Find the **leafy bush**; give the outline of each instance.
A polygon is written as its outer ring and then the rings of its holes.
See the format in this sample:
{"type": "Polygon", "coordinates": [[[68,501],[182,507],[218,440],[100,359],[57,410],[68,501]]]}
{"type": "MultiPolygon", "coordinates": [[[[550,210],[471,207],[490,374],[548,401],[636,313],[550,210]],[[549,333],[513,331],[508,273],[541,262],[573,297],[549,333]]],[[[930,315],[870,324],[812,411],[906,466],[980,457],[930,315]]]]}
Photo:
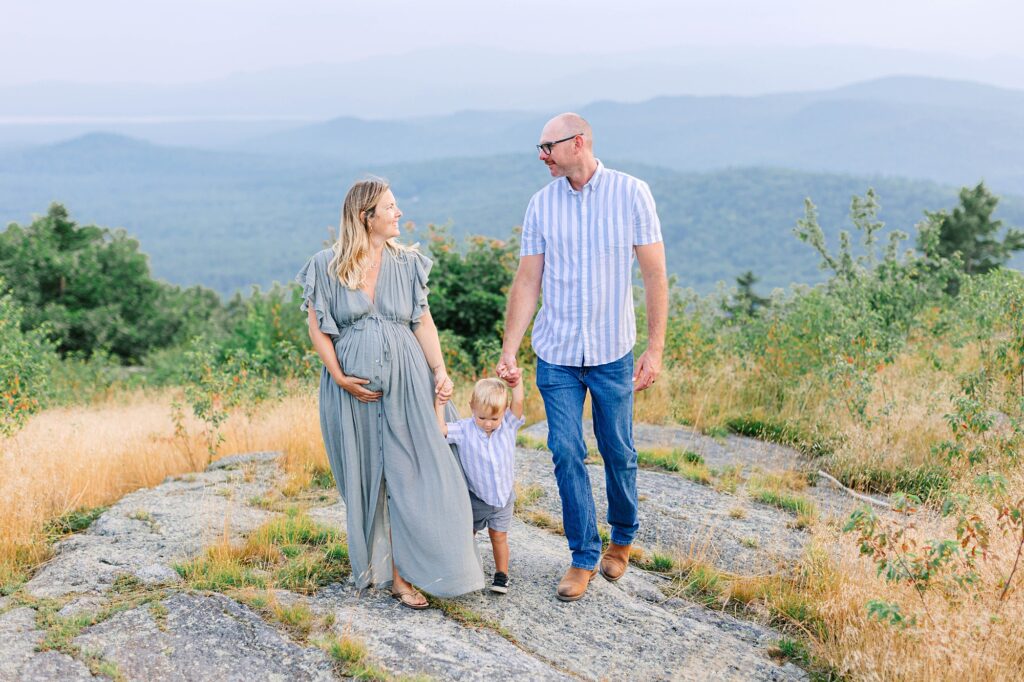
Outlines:
{"type": "MultiPolygon", "coordinates": [[[[204,465],[214,456],[224,439],[220,429],[232,410],[238,408],[251,411],[265,400],[282,394],[282,385],[261,358],[249,354],[246,350],[220,347],[198,336],[184,353],[185,374],[183,378],[185,397],[194,415],[204,423],[208,458],[204,465]]],[[[173,414],[177,432],[183,431],[181,406],[174,403],[173,414]]]]}
{"type": "MultiPolygon", "coordinates": [[[[243,356],[247,364],[259,367],[259,371],[267,377],[286,378],[310,376],[313,368],[319,364],[308,338],[306,315],[300,310],[301,290],[297,285],[275,285],[266,293],[254,286],[249,296],[236,295],[216,316],[218,324],[209,324],[201,335],[203,352],[210,354],[210,362],[216,366],[229,365],[243,356]]],[[[157,385],[189,383],[195,375],[192,355],[198,348],[195,337],[186,343],[170,348],[159,349],[147,356],[145,364],[149,370],[148,381],[157,385]]]]}
{"type": "Polygon", "coordinates": [[[137,362],[151,349],[172,345],[207,323],[219,304],[216,295],[199,287],[183,290],[151,279],[147,257],[139,251],[139,244],[122,230],[77,225],[63,206],[54,203],[46,214],[25,227],[13,224],[0,234],[0,275],[6,279],[14,297],[24,309],[21,325],[23,331],[40,328],[45,321],[61,355],[78,353],[87,357],[97,350],[103,350],[126,362],[137,362]]]}
{"type": "Polygon", "coordinates": [[[219,354],[223,358],[244,354],[259,364],[270,375],[284,377],[308,374],[314,357],[308,335],[306,313],[300,310],[302,290],[297,284],[285,285],[276,284],[269,290],[263,293],[259,287],[253,287],[250,296],[244,298],[238,294],[228,303],[226,311],[226,338],[222,341],[219,354]]]}
{"type": "Polygon", "coordinates": [[[71,354],[62,358],[54,357],[49,379],[43,390],[45,407],[61,405],[86,404],[108,397],[121,389],[142,383],[142,376],[131,372],[131,368],[124,367],[117,358],[102,350],[96,350],[89,358],[77,353],[71,354]]]}
{"type": "Polygon", "coordinates": [[[442,345],[455,363],[450,371],[465,368],[467,356],[476,370],[492,366],[499,358],[507,294],[517,267],[519,246],[517,236],[505,241],[477,236],[469,237],[464,253],[458,249],[454,239],[444,227],[432,227],[429,235],[430,251],[434,264],[431,272],[429,301],[432,316],[439,330],[446,330],[442,345]]]}
{"type": "Polygon", "coordinates": [[[24,424],[27,418],[41,407],[46,374],[56,361],[52,346],[45,338],[46,328],[22,332],[23,310],[9,293],[3,292],[4,283],[0,278],[0,435],[10,435],[24,424]]]}

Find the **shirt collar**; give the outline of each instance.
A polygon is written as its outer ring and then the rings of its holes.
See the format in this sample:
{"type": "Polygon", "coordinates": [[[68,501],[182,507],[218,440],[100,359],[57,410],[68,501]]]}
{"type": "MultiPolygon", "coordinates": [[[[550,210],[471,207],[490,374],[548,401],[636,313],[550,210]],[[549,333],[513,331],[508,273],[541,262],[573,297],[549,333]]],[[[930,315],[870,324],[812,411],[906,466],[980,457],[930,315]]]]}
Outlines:
{"type": "MultiPolygon", "coordinates": [[[[597,159],[597,168],[591,178],[581,190],[589,186],[592,191],[597,188],[604,174],[605,169],[600,159],[597,159]]],[[[565,187],[570,193],[574,194],[578,193],[572,186],[567,177],[563,177],[565,187]]]]}

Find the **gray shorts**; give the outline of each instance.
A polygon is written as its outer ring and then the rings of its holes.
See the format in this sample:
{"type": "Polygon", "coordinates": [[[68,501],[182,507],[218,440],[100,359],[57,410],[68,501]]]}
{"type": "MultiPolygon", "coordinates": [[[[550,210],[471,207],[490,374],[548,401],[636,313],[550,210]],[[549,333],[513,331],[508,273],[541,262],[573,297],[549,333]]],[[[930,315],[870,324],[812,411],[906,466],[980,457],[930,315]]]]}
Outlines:
{"type": "Polygon", "coordinates": [[[508,532],[513,514],[515,498],[515,493],[513,492],[505,506],[497,507],[487,504],[470,491],[469,493],[472,507],[474,532],[487,528],[499,532],[508,532]]]}

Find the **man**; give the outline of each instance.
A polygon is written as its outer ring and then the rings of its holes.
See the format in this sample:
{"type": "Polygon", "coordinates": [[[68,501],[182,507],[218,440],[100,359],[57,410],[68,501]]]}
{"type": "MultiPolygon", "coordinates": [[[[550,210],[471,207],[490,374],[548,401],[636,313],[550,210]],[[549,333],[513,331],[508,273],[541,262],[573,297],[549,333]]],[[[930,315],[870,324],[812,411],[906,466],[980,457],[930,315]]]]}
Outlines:
{"type": "Polygon", "coordinates": [[[549,433],[548,440],[562,503],[563,523],[573,562],[558,585],[555,595],[564,602],[580,599],[598,570],[610,581],[617,581],[627,569],[630,547],[638,527],[636,475],[637,459],[632,430],[633,393],[653,385],[661,369],[667,313],[668,291],[663,242],[655,204],[647,184],[627,174],[605,168],[594,155],[591,126],[578,114],[564,113],[545,124],[538,146],[539,156],[555,179],[532,197],[524,217],[520,263],[509,296],[502,355],[496,369],[499,376],[516,383],[520,377],[515,356],[536,308],[539,293],[543,292],[543,301],[531,339],[537,356],[537,384],[545,404],[549,433]],[[585,459],[587,452],[582,429],[583,404],[588,390],[592,398],[594,431],[605,468],[611,542],[604,556],[585,459]],[[645,288],[649,345],[634,364],[632,351],[636,338],[631,269],[635,252],[645,288]]]}

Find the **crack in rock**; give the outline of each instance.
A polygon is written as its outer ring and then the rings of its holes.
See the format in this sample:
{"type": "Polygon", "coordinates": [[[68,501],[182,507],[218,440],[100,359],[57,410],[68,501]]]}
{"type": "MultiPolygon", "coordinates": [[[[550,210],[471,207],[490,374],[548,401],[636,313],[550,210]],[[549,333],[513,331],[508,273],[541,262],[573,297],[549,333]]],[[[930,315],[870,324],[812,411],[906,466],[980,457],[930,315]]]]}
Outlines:
{"type": "Polygon", "coordinates": [[[105,621],[89,628],[73,640],[75,644],[101,655],[118,666],[127,679],[161,681],[213,679],[238,681],[265,680],[284,682],[307,680],[334,680],[333,663],[319,648],[297,645],[247,607],[219,594],[194,594],[178,593],[161,602],[167,610],[161,625],[155,621],[148,604],[117,614],[105,621]]]}

